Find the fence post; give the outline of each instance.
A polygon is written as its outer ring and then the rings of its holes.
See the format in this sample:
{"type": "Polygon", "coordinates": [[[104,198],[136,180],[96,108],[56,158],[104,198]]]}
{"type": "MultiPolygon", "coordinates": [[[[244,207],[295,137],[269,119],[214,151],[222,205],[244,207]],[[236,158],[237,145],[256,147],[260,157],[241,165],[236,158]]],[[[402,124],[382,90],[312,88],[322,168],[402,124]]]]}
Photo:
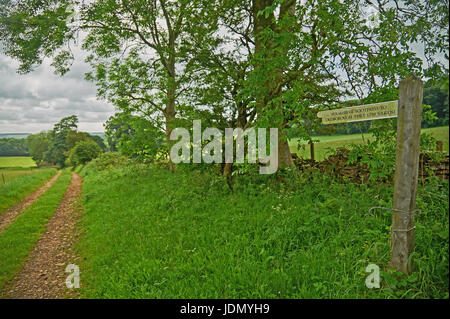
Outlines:
{"type": "Polygon", "coordinates": [[[311,158],[314,162],[315,159],[314,148],[314,142],[312,141],[309,142],[310,146],[310,152],[311,158]]]}
{"type": "Polygon", "coordinates": [[[394,183],[393,215],[392,219],[391,240],[391,268],[406,274],[412,272],[413,268],[413,261],[411,255],[414,249],[414,216],[416,196],[418,180],[420,139],[422,112],[423,82],[418,78],[413,75],[411,75],[400,82],[399,91],[397,130],[396,165],[394,183]]]}

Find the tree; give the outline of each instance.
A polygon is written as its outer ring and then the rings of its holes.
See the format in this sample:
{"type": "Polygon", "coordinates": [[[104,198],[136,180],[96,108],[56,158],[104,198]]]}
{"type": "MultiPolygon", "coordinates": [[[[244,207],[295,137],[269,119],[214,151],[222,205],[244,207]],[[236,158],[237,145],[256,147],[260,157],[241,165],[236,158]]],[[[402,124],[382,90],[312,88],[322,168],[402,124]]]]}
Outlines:
{"type": "Polygon", "coordinates": [[[279,154],[279,166],[291,166],[289,147],[285,138],[295,123],[300,124],[295,128],[303,130],[302,120],[313,118],[312,113],[314,109],[323,108],[332,103],[336,106],[343,105],[342,100],[355,97],[364,102],[366,97],[370,97],[381,88],[396,88],[400,79],[412,73],[424,76],[430,68],[446,68],[445,64],[436,63],[436,53],[443,54],[448,58],[448,47],[442,43],[442,39],[448,38],[448,16],[447,10],[443,10],[446,6],[437,1],[420,2],[396,1],[393,5],[386,1],[340,1],[334,0],[297,2],[289,0],[253,0],[253,11],[255,50],[252,61],[254,68],[249,77],[246,87],[247,95],[255,97],[258,113],[258,119],[267,125],[276,125],[280,131],[279,154]],[[411,43],[426,39],[433,49],[427,48],[425,53],[429,59],[429,68],[424,67],[422,61],[414,52],[411,43]],[[424,26],[434,30],[434,35],[424,30],[424,26]]]}
{"type": "Polygon", "coordinates": [[[68,132],[66,136],[66,147],[69,151],[70,150],[75,147],[76,144],[80,141],[85,141],[89,140],[88,133],[84,132],[79,132],[75,130],[71,130],[73,131],[68,132]]]}
{"type": "Polygon", "coordinates": [[[423,127],[426,127],[448,125],[449,121],[449,99],[448,78],[448,74],[441,79],[435,80],[436,79],[431,79],[425,83],[424,87],[423,98],[423,103],[431,106],[431,110],[436,114],[437,120],[431,123],[424,121],[423,127]]]}
{"type": "Polygon", "coordinates": [[[107,148],[102,137],[97,135],[94,135],[87,133],[87,137],[97,143],[97,145],[101,148],[103,152],[106,152],[107,148]]]}
{"type": "Polygon", "coordinates": [[[62,0],[30,1],[22,0],[2,0],[5,4],[0,11],[0,36],[7,54],[19,60],[21,72],[28,72],[45,57],[53,57],[53,64],[59,73],[67,72],[73,55],[63,47],[76,39],[77,31],[87,32],[82,46],[92,54],[87,58],[95,70],[86,77],[97,84],[99,96],[108,100],[123,112],[144,118],[154,126],[165,131],[167,148],[171,143],[169,136],[178,119],[185,120],[194,115],[220,125],[230,122],[252,126],[277,127],[279,131],[279,165],[283,167],[292,165],[287,137],[296,135],[308,141],[318,123],[315,113],[321,109],[344,106],[343,101],[357,99],[363,103],[393,96],[400,79],[412,73],[422,77],[434,78],[448,70],[448,1],[432,0],[423,1],[353,0],[254,0],[250,1],[242,0],[189,1],[151,0],[98,0],[78,5],[79,19],[68,23],[70,5],[76,1],[62,0]],[[412,43],[424,43],[425,62],[414,52],[412,43]],[[221,97],[231,97],[233,106],[226,106],[221,97]],[[234,46],[233,50],[223,49],[230,42],[234,46]],[[213,92],[219,93],[216,99],[213,92]]]}
{"type": "Polygon", "coordinates": [[[29,72],[36,65],[42,62],[42,56],[56,56],[53,64],[58,72],[63,74],[69,69],[73,56],[69,50],[63,50],[63,46],[76,38],[77,31],[82,30],[88,32],[82,46],[92,53],[88,59],[95,71],[86,76],[98,85],[100,97],[105,98],[122,110],[137,113],[166,131],[166,143],[170,144],[171,121],[176,117],[177,98],[189,87],[192,61],[191,48],[203,41],[208,32],[203,31],[209,6],[208,2],[196,0],[168,1],[124,0],[120,1],[102,0],[76,6],[80,18],[72,23],[68,22],[72,7],[77,1],[18,1],[5,1],[4,9],[0,14],[0,39],[4,40],[7,54],[16,57],[21,63],[20,72],[29,72]]]}
{"type": "Polygon", "coordinates": [[[83,10],[81,16],[82,29],[90,31],[83,46],[93,52],[89,59],[95,71],[87,75],[88,79],[95,82],[99,89],[99,96],[106,99],[123,111],[143,117],[152,122],[154,126],[165,131],[168,152],[172,143],[170,136],[176,115],[180,97],[191,85],[195,56],[192,49],[204,42],[208,33],[201,28],[205,25],[208,6],[207,2],[194,0],[172,1],[158,0],[160,1],[122,1],[118,3],[113,3],[99,1],[83,10]],[[198,23],[202,19],[203,24],[198,23]]]}
{"type": "Polygon", "coordinates": [[[48,150],[50,142],[50,138],[49,133],[45,132],[39,132],[41,133],[33,134],[27,136],[26,143],[30,151],[30,153],[34,161],[39,165],[43,162],[44,162],[44,155],[48,150]]]}
{"type": "Polygon", "coordinates": [[[26,141],[22,139],[10,138],[1,138],[0,141],[0,156],[29,156],[29,150],[25,142],[26,141]]]}
{"type": "MultiPolygon", "coordinates": [[[[192,120],[202,118],[202,124],[206,127],[215,127],[221,130],[231,127],[245,130],[253,126],[256,115],[256,111],[251,99],[242,95],[248,74],[251,70],[251,58],[253,54],[254,42],[252,38],[252,3],[248,1],[234,1],[217,1],[208,13],[211,19],[219,26],[210,39],[209,44],[198,47],[197,62],[197,84],[191,92],[188,106],[181,110],[188,126],[192,125],[192,120]]],[[[224,177],[230,178],[233,167],[233,163],[225,163],[222,167],[222,173],[224,177]]]]}
{"type": "Polygon", "coordinates": [[[50,140],[48,150],[44,154],[44,160],[49,163],[60,165],[60,166],[64,168],[68,149],[66,139],[68,134],[72,131],[77,129],[78,120],[77,116],[73,115],[64,118],[54,125],[54,128],[49,133],[50,140]]]}
{"type": "Polygon", "coordinates": [[[164,132],[153,126],[151,122],[143,118],[123,113],[117,113],[109,119],[105,127],[108,140],[114,141],[114,146],[121,154],[141,160],[153,160],[165,152],[164,139],[164,132]]]}
{"type": "Polygon", "coordinates": [[[94,141],[90,140],[84,140],[76,143],[75,147],[70,151],[69,162],[70,164],[75,166],[78,165],[83,165],[94,159],[99,156],[102,152],[101,148],[94,141]]]}
{"type": "Polygon", "coordinates": [[[133,133],[131,126],[126,122],[126,119],[121,118],[128,116],[124,113],[117,113],[112,116],[104,123],[106,139],[108,145],[109,151],[113,152],[117,152],[118,150],[120,138],[124,135],[129,135],[133,133]]]}

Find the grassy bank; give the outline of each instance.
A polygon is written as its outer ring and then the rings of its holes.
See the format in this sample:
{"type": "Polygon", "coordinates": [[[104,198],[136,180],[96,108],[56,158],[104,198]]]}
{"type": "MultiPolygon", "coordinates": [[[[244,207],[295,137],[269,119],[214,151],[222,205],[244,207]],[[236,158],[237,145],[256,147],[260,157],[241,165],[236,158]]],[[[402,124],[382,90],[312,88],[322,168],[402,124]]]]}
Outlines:
{"type": "Polygon", "coordinates": [[[12,279],[17,272],[25,262],[27,256],[45,230],[45,224],[50,217],[54,214],[71,180],[71,175],[69,171],[65,171],[49,189],[34,203],[24,212],[18,217],[16,221],[3,231],[0,235],[0,290],[8,280],[12,279]]]}
{"type": "MultiPolygon", "coordinates": [[[[352,144],[359,144],[363,143],[363,136],[366,141],[372,139],[371,134],[365,134],[362,136],[361,134],[350,134],[348,135],[338,135],[320,136],[314,137],[314,139],[320,141],[315,143],[315,159],[320,161],[326,158],[331,152],[340,147],[347,147],[352,144]]],[[[422,133],[428,133],[438,140],[443,141],[443,150],[449,152],[449,126],[445,127],[439,127],[422,129],[422,133]]],[[[309,159],[311,155],[310,153],[309,146],[302,142],[305,147],[297,150],[297,139],[293,139],[289,141],[291,152],[296,153],[301,157],[309,159]]]]}
{"type": "Polygon", "coordinates": [[[45,183],[49,179],[56,174],[57,170],[53,168],[43,168],[34,170],[31,173],[20,176],[16,176],[16,170],[0,170],[0,174],[12,174],[14,178],[10,177],[6,183],[0,182],[0,214],[4,213],[5,211],[13,206],[35,191],[45,183]]]}
{"type": "Polygon", "coordinates": [[[419,190],[417,205],[422,211],[416,218],[416,271],[406,279],[386,271],[389,258],[389,230],[391,223],[391,212],[378,210],[373,217],[368,214],[369,208],[375,206],[392,207],[392,186],[341,184],[328,177],[318,175],[299,177],[291,171],[282,176],[240,178],[231,192],[221,178],[198,172],[184,173],[182,167],[174,173],[160,169],[129,167],[86,176],[83,184],[85,211],[83,220],[84,236],[79,248],[81,254],[85,259],[82,290],[85,296],[97,298],[431,298],[448,298],[448,230],[449,226],[448,203],[448,182],[437,181],[419,190]],[[366,268],[371,262],[380,265],[383,287],[373,290],[365,288],[366,268]]]}

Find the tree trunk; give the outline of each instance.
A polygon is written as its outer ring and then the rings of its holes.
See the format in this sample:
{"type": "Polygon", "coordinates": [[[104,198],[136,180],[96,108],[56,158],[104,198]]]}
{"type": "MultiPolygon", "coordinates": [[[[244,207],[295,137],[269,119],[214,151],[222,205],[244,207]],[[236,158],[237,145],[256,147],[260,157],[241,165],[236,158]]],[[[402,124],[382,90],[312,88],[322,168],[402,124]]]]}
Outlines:
{"type": "Polygon", "coordinates": [[[175,108],[176,94],[176,83],[174,75],[175,75],[175,62],[169,65],[169,75],[167,93],[167,100],[166,107],[164,111],[167,148],[169,156],[169,161],[170,169],[174,171],[175,165],[170,158],[170,150],[173,144],[173,142],[170,138],[171,133],[173,129],[173,121],[175,118],[176,112],[175,108]]]}
{"type": "MultiPolygon", "coordinates": [[[[262,68],[267,67],[265,60],[275,60],[281,54],[287,54],[286,48],[282,47],[281,53],[279,48],[275,48],[275,44],[273,39],[262,39],[257,35],[266,28],[271,28],[275,33],[280,31],[275,21],[275,17],[273,13],[267,15],[263,14],[259,15],[257,13],[272,5],[273,0],[253,0],[254,29],[255,47],[255,55],[262,59],[257,63],[256,68],[262,68]]],[[[270,70],[269,75],[264,84],[265,89],[263,97],[257,97],[259,111],[270,102],[278,115],[283,114],[282,91],[282,78],[283,70],[281,66],[275,66],[273,70],[270,70]],[[274,103],[277,99],[279,101],[274,103]]],[[[282,168],[294,166],[288,142],[285,135],[284,128],[286,123],[283,116],[281,116],[282,120],[278,120],[271,124],[278,129],[278,166],[282,168]]],[[[289,0],[282,4],[280,11],[280,19],[285,15],[293,15],[295,2],[289,0]]]]}
{"type": "Polygon", "coordinates": [[[170,150],[173,144],[170,138],[171,133],[174,127],[172,122],[175,118],[176,112],[175,108],[176,100],[177,83],[176,79],[175,56],[175,36],[173,31],[170,27],[170,21],[167,20],[167,25],[169,28],[169,38],[168,45],[170,50],[168,56],[166,69],[168,77],[167,86],[167,97],[166,107],[164,111],[165,118],[166,134],[167,149],[169,156],[169,161],[170,169],[173,171],[175,167],[175,163],[173,163],[170,157],[170,150]]]}
{"type": "Polygon", "coordinates": [[[290,167],[294,165],[288,142],[287,140],[283,138],[282,133],[280,134],[279,132],[278,143],[278,166],[279,168],[283,168],[290,167]]]}

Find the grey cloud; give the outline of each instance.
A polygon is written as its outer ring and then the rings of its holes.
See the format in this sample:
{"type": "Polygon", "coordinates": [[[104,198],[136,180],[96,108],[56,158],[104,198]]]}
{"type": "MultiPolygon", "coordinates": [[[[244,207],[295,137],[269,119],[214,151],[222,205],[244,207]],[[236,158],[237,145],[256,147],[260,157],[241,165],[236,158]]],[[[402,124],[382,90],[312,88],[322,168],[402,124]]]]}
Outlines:
{"type": "Polygon", "coordinates": [[[24,75],[16,74],[17,62],[6,56],[0,51],[0,132],[35,132],[51,129],[55,123],[63,117],[74,114],[79,117],[79,128],[88,131],[102,131],[104,122],[115,112],[113,106],[103,101],[97,100],[95,85],[84,80],[84,74],[89,71],[89,66],[85,63],[83,54],[78,48],[75,52],[76,59],[70,71],[63,77],[55,75],[49,61],[46,61],[32,73],[24,75]]]}

